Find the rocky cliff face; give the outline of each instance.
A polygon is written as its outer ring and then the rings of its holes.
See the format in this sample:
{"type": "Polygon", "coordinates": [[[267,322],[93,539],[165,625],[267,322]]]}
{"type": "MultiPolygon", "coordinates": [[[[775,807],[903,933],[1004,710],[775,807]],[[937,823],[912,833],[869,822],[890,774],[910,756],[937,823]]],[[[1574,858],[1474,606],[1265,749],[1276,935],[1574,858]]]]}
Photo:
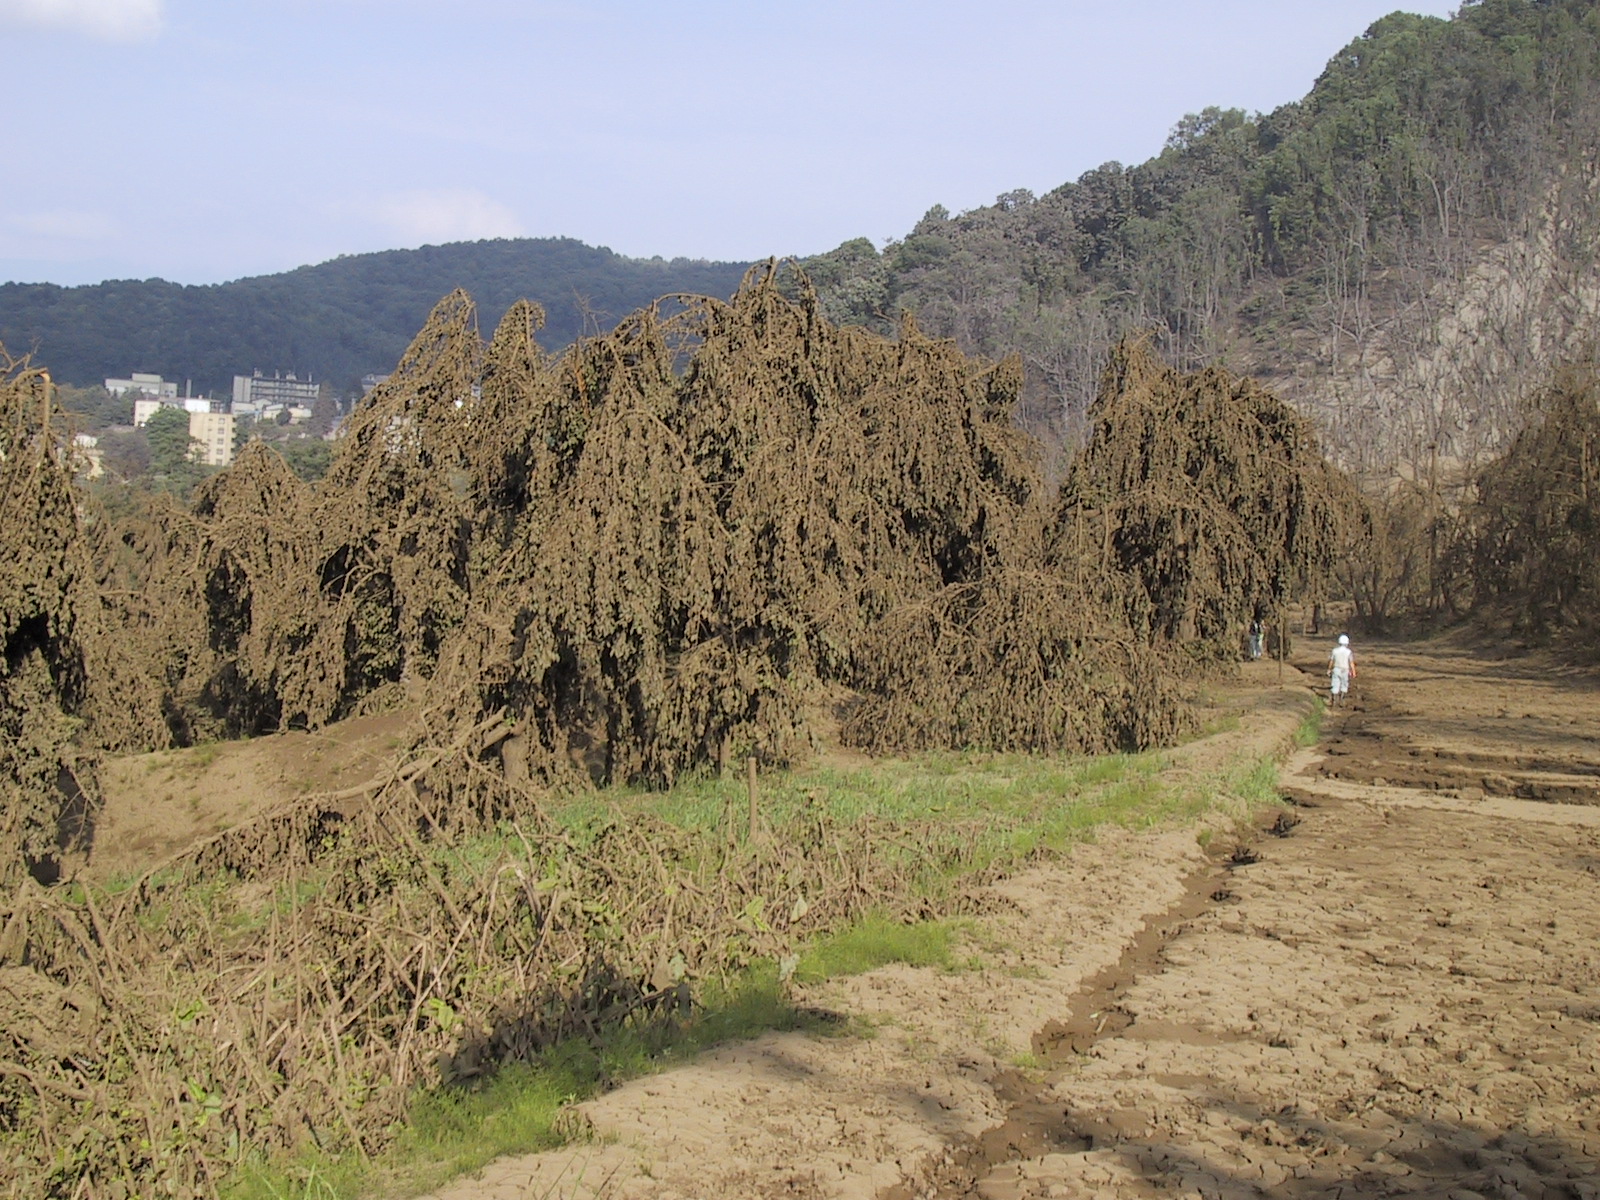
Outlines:
{"type": "Polygon", "coordinates": [[[1479,240],[1432,271],[1391,269],[1371,279],[1356,298],[1328,312],[1288,356],[1254,358],[1253,372],[1317,422],[1342,464],[1363,474],[1417,477],[1479,463],[1503,450],[1521,424],[1527,401],[1563,365],[1594,361],[1600,331],[1600,163],[1593,160],[1560,173],[1517,232],[1502,241],[1479,240]]]}

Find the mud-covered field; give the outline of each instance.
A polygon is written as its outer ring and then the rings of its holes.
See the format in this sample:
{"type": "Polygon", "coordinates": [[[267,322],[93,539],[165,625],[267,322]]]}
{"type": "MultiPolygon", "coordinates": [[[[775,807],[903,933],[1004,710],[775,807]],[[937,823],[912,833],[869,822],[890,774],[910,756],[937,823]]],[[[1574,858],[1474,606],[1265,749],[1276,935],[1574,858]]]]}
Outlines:
{"type": "MultiPolygon", "coordinates": [[[[897,967],[817,989],[811,1000],[854,1018],[871,1036],[771,1036],[582,1105],[601,1142],[499,1164],[438,1200],[510,1200],[523,1197],[1040,1197],[1390,1196],[1584,1198],[1600,1195],[1600,786],[1582,787],[1600,771],[1600,696],[1594,675],[1539,659],[1496,660],[1481,649],[1448,642],[1358,648],[1361,671],[1353,704],[1329,715],[1322,744],[1293,758],[1282,782],[1296,804],[1259,822],[1242,853],[1224,830],[1203,851],[1194,831],[1118,835],[992,888],[1001,909],[970,933],[979,968],[947,973],[897,967]]],[[[1275,666],[1250,668],[1262,689],[1237,731],[1198,743],[1187,752],[1206,756],[1286,737],[1296,717],[1275,688],[1275,666]]],[[[1287,696],[1304,696],[1319,663],[1305,656],[1287,696]]]]}

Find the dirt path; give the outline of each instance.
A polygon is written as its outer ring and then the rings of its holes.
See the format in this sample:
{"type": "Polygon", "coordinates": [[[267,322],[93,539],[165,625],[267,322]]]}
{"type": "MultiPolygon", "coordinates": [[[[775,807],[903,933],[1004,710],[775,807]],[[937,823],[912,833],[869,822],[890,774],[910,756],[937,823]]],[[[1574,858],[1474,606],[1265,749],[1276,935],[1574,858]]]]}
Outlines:
{"type": "MultiPolygon", "coordinates": [[[[876,1026],[876,1037],[767,1036],[579,1106],[602,1140],[556,1153],[503,1160],[438,1200],[539,1197],[944,1197],[1309,1196],[1596,1197],[1600,1141],[1600,697],[1594,677],[1537,663],[1493,664],[1456,645],[1434,644],[1366,653],[1355,703],[1331,715],[1324,745],[1293,760],[1283,782],[1300,807],[1231,863],[1206,859],[1193,831],[1119,835],[994,889],[999,908],[974,939],[984,968],[952,973],[891,969],[831,985],[809,998],[876,1026]]],[[[1292,692],[1258,693],[1237,732],[1210,741],[1182,768],[1205,771],[1209,756],[1280,743],[1297,717],[1292,692]]]]}

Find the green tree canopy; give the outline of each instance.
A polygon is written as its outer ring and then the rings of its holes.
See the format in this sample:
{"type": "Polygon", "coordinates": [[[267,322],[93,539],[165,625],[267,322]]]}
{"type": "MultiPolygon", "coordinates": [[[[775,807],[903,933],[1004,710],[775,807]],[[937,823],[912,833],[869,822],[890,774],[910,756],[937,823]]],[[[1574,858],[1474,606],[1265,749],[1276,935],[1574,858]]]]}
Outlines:
{"type": "Polygon", "coordinates": [[[144,425],[150,451],[151,467],[157,474],[170,475],[180,473],[192,460],[192,450],[197,443],[189,435],[189,414],[183,409],[172,406],[162,406],[144,425]]]}

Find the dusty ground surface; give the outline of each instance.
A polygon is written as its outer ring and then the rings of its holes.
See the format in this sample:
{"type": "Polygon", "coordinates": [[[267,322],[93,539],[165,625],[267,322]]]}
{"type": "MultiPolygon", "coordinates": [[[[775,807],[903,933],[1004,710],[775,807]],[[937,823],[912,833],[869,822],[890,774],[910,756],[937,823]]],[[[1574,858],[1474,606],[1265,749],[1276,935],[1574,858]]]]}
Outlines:
{"type": "Polygon", "coordinates": [[[407,715],[384,713],[345,721],[316,732],[297,731],[274,736],[108,760],[100,774],[105,803],[97,814],[90,852],[81,873],[84,878],[101,883],[141,873],[212,835],[311,792],[332,792],[361,783],[388,767],[406,729],[407,715]]]}
{"type": "MultiPolygon", "coordinates": [[[[1290,761],[1283,787],[1298,805],[1231,862],[1201,849],[1193,829],[1116,835],[995,888],[999,910],[976,925],[972,949],[983,967],[949,973],[893,968],[816,989],[807,1001],[851,1015],[874,1036],[766,1036],[578,1106],[600,1140],[548,1154],[503,1160],[435,1200],[509,1200],[526,1197],[903,1197],[1344,1196],[1600,1198],[1600,737],[1600,690],[1593,675],[1529,659],[1496,663],[1457,643],[1362,648],[1354,702],[1330,714],[1323,745],[1290,761]]],[[[1176,769],[1204,773],[1229,755],[1280,746],[1298,719],[1304,684],[1274,692],[1277,668],[1257,664],[1238,728],[1178,753],[1176,769]]]]}

